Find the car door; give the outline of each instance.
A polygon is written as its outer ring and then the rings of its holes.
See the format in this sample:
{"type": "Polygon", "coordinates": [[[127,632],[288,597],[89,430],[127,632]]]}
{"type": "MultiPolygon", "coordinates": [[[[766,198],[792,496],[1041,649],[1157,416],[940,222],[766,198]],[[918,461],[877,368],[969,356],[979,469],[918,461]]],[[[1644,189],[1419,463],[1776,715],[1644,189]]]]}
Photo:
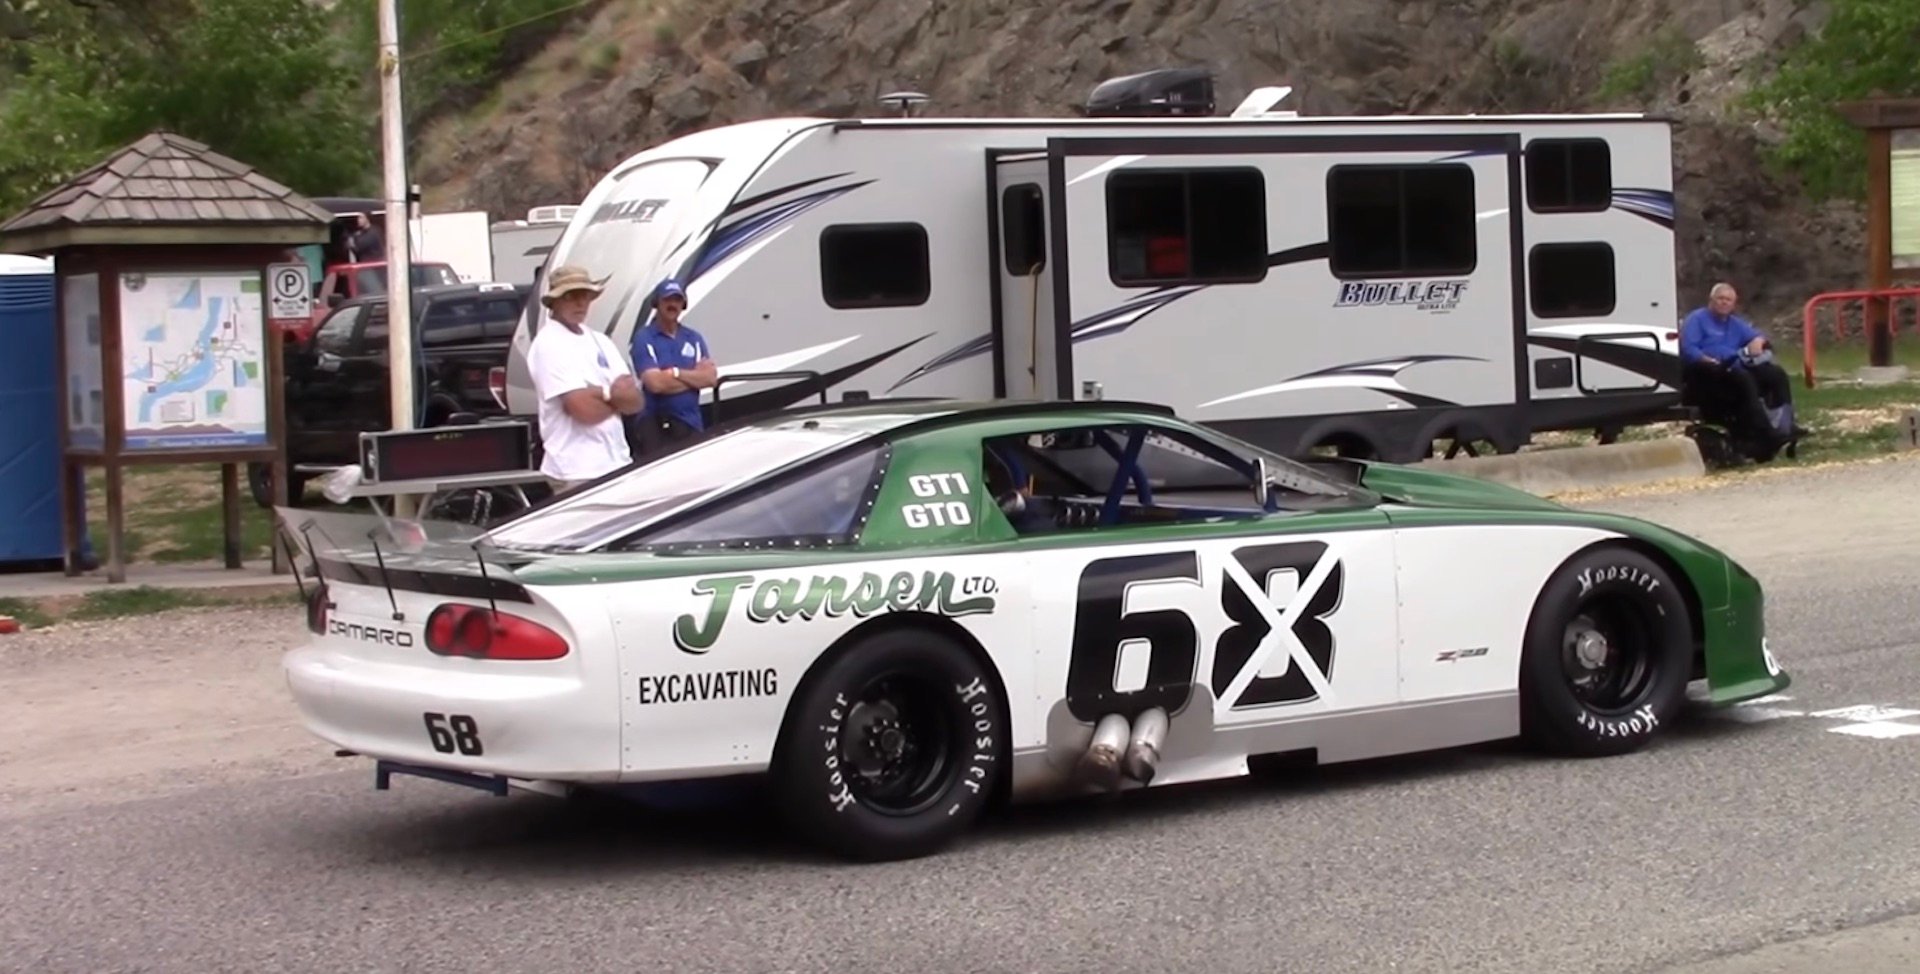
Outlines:
{"type": "Polygon", "coordinates": [[[1399,702],[1397,600],[1393,535],[1383,514],[1364,502],[1343,503],[1336,488],[1299,467],[1268,469],[1281,483],[1308,487],[1309,494],[1281,489],[1266,511],[1256,493],[1253,457],[1185,428],[1132,422],[1032,430],[984,442],[998,507],[1026,555],[1033,615],[1034,693],[1047,708],[1048,748],[1055,765],[1074,760],[1104,716],[1117,713],[1131,721],[1152,707],[1163,708],[1171,720],[1161,759],[1166,781],[1233,772],[1246,754],[1313,746],[1338,752],[1340,742],[1320,743],[1321,721],[1388,708],[1399,702]]]}
{"type": "Polygon", "coordinates": [[[343,306],[328,314],[307,344],[285,346],[288,415],[295,463],[347,463],[353,461],[353,392],[346,382],[342,370],[353,353],[368,305],[357,303],[343,306]]]}

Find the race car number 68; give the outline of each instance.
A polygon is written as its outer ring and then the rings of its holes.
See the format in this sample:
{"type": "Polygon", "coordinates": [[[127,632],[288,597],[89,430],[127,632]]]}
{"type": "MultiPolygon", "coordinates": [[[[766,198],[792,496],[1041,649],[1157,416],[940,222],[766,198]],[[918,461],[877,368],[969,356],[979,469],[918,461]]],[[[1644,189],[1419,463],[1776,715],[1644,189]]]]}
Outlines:
{"type": "Polygon", "coordinates": [[[479,756],[484,753],[476,722],[471,716],[462,714],[446,715],[428,712],[423,714],[423,721],[427,729],[431,744],[438,753],[458,753],[469,756],[479,756]]]}

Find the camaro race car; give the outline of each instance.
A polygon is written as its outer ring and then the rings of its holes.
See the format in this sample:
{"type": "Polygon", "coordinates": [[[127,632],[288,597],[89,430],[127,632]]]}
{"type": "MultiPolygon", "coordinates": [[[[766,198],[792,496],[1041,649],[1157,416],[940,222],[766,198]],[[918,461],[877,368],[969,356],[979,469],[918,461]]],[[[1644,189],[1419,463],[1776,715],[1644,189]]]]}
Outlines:
{"type": "Polygon", "coordinates": [[[307,604],[312,639],[285,655],[287,681],[307,728],[347,752],[377,759],[378,774],[413,773],[492,788],[558,789],[757,775],[797,831],[848,858],[893,859],[934,853],[970,827],[991,801],[1067,797],[1241,775],[1257,755],[1307,755],[1325,764],[1521,737],[1552,753],[1597,757],[1639,749],[1676,718],[1692,680],[1719,706],[1783,690],[1789,680],[1766,646],[1761,585],[1723,553],[1671,530],[1623,516],[1576,511],[1509,487],[1429,470],[1335,458],[1285,459],[1150,405],[1108,402],[879,401],[798,409],[736,423],[487,528],[289,509],[278,516],[317,576],[307,604]]]}

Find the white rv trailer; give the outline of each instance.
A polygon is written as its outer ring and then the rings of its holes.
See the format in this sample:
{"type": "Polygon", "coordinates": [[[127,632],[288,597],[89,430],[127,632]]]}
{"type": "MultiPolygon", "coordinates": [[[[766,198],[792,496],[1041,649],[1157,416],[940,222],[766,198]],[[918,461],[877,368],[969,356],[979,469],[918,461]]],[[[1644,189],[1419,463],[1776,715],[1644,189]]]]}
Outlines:
{"type": "Polygon", "coordinates": [[[553,246],[579,207],[572,205],[549,205],[532,208],[525,219],[498,221],[490,225],[492,252],[492,281],[532,285],[553,246]]]}
{"type": "MultiPolygon", "coordinates": [[[[1288,454],[1323,448],[1404,462],[1428,456],[1435,440],[1482,441],[1508,453],[1542,429],[1617,429],[1673,414],[1679,381],[1670,134],[1667,122],[1639,115],[1312,117],[1261,111],[1287,89],[1260,89],[1230,117],[1182,117],[1178,97],[1197,88],[1211,114],[1211,78],[1195,68],[1117,78],[1096,90],[1085,119],[771,118],[690,133],[633,155],[595,186],[559,239],[550,266],[574,263],[610,280],[588,323],[627,348],[658,281],[678,277],[690,292],[685,321],[708,338],[722,367],[722,420],[827,396],[1100,397],[1166,402],[1181,414],[1288,454]],[[799,371],[816,376],[729,382],[726,375],[799,371]]],[[[535,412],[524,352],[545,311],[536,300],[516,335],[505,382],[511,412],[535,412]]]]}

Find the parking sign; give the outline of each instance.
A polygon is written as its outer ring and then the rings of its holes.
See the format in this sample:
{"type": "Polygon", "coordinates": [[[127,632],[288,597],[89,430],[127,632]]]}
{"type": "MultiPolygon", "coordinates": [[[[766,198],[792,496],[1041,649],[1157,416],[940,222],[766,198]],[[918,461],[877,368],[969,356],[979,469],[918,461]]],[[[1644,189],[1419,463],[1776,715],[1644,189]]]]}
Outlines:
{"type": "Polygon", "coordinates": [[[269,318],[304,321],[310,318],[312,306],[312,286],[309,266],[303,262],[272,263],[267,269],[270,301],[269,318]]]}

